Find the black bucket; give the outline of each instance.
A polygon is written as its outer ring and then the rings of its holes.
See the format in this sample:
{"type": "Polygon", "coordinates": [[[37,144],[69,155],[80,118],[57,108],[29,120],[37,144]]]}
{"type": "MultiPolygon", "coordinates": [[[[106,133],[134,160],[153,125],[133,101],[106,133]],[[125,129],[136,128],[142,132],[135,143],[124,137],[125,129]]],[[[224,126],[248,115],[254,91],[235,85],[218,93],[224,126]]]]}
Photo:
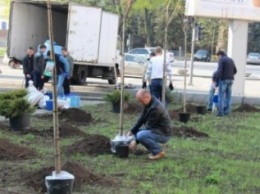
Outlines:
{"type": "Polygon", "coordinates": [[[111,150],[114,155],[120,158],[127,158],[129,155],[129,149],[128,142],[120,141],[112,141],[111,144],[111,150]]]}
{"type": "Polygon", "coordinates": [[[112,111],[115,113],[120,113],[120,101],[116,103],[112,103],[112,111]]]}
{"type": "Polygon", "coordinates": [[[180,122],[187,123],[189,121],[190,117],[190,113],[179,113],[179,118],[180,122]]]}
{"type": "Polygon", "coordinates": [[[74,180],[74,176],[70,178],[71,177],[62,178],[58,178],[50,176],[45,178],[45,182],[47,189],[47,194],[72,194],[74,180]]]}
{"type": "Polygon", "coordinates": [[[206,109],[205,106],[197,106],[196,108],[197,114],[205,115],[204,114],[206,113],[206,109]]]}
{"type": "Polygon", "coordinates": [[[28,129],[30,126],[30,114],[26,113],[22,114],[24,115],[21,115],[14,117],[9,118],[9,121],[11,130],[15,131],[20,130],[28,129]]]}

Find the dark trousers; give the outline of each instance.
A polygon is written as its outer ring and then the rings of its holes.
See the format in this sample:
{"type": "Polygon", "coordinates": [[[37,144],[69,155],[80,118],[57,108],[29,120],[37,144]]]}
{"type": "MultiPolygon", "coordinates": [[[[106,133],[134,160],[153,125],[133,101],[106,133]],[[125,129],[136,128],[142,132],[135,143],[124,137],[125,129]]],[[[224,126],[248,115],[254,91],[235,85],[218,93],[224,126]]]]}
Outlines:
{"type": "Polygon", "coordinates": [[[163,80],[161,79],[152,79],[151,82],[151,87],[150,85],[151,89],[151,94],[157,98],[157,99],[161,101],[162,99],[162,92],[163,80]]]}
{"type": "Polygon", "coordinates": [[[65,78],[64,81],[63,86],[64,94],[66,95],[70,94],[70,79],[69,78],[65,78]]]}
{"type": "Polygon", "coordinates": [[[34,84],[36,88],[36,89],[41,90],[43,89],[44,85],[44,79],[41,78],[41,74],[39,72],[35,72],[34,79],[34,84]]]}
{"type": "Polygon", "coordinates": [[[34,81],[34,74],[32,73],[29,75],[32,77],[28,78],[25,74],[25,87],[26,89],[29,85],[29,81],[31,80],[34,81]]]}

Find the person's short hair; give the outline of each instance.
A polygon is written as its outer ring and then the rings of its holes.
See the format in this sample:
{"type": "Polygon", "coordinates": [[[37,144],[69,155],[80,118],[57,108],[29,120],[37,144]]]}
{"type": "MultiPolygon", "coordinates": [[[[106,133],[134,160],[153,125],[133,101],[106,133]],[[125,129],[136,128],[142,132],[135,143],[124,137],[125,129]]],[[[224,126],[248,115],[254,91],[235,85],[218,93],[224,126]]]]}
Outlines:
{"type": "Polygon", "coordinates": [[[159,46],[155,48],[155,53],[162,53],[162,48],[159,46]]]}
{"type": "Polygon", "coordinates": [[[46,49],[47,48],[46,45],[40,45],[40,49],[46,49]]]}
{"type": "Polygon", "coordinates": [[[226,55],[224,51],[220,50],[215,54],[218,56],[225,56],[226,55]]]}
{"type": "Polygon", "coordinates": [[[69,50],[65,47],[62,47],[62,51],[67,51],[69,50]]]}
{"type": "Polygon", "coordinates": [[[33,47],[29,46],[31,47],[28,47],[29,50],[34,50],[33,47]]]}

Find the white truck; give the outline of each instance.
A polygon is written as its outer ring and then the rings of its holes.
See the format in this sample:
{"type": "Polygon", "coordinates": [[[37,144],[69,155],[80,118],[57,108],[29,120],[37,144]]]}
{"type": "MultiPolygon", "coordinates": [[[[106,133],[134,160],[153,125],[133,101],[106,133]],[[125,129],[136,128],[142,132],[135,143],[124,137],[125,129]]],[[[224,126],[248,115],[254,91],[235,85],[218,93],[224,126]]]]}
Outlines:
{"type": "MultiPolygon", "coordinates": [[[[115,72],[118,66],[116,63],[116,54],[118,34],[118,27],[119,19],[118,15],[104,11],[100,8],[96,7],[90,7],[72,3],[66,3],[52,2],[53,24],[54,41],[59,45],[67,47],[71,55],[74,59],[74,68],[72,80],[77,84],[82,85],[86,82],[87,77],[107,79],[109,84],[115,84],[116,78],[116,74],[115,72]]],[[[12,0],[11,4],[9,26],[8,46],[7,53],[10,60],[9,64],[20,62],[26,53],[26,49],[30,46],[37,50],[38,45],[44,43],[48,36],[48,27],[47,6],[46,1],[12,0]]]]}

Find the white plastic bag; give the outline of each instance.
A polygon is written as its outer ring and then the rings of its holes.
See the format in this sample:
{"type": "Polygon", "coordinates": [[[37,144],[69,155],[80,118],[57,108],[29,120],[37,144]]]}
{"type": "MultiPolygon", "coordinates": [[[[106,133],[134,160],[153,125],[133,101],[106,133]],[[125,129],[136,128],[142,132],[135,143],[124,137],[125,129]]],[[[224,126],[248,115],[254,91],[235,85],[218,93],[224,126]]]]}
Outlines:
{"type": "Polygon", "coordinates": [[[35,87],[33,83],[34,82],[30,80],[29,83],[29,85],[26,90],[27,90],[27,95],[26,97],[29,103],[33,106],[35,106],[44,96],[44,94],[38,91],[35,87]]]}
{"type": "Polygon", "coordinates": [[[44,97],[40,99],[40,101],[38,103],[38,107],[42,109],[46,108],[46,101],[49,101],[50,99],[50,97],[46,95],[44,95],[44,97]]]}

